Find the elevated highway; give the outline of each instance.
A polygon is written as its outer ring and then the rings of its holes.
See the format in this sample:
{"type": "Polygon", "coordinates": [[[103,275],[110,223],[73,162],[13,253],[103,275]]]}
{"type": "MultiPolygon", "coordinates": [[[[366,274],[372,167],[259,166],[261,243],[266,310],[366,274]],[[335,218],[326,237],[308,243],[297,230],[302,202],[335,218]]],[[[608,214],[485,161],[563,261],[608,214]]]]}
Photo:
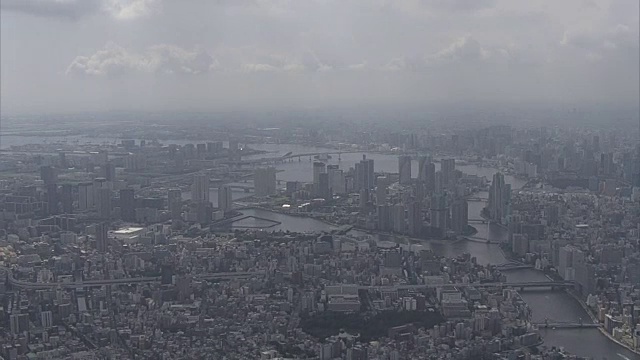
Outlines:
{"type": "MultiPolygon", "coordinates": [[[[59,282],[45,283],[31,282],[15,279],[11,271],[6,268],[1,268],[0,273],[3,269],[7,278],[7,282],[14,287],[27,290],[33,290],[54,289],[59,287],[68,289],[71,288],[98,287],[108,285],[125,285],[151,283],[159,283],[162,277],[143,277],[97,280],[89,280],[70,282],[59,282]]],[[[253,272],[224,272],[195,275],[193,280],[226,280],[247,278],[264,275],[264,271],[257,271],[253,272]]]]}

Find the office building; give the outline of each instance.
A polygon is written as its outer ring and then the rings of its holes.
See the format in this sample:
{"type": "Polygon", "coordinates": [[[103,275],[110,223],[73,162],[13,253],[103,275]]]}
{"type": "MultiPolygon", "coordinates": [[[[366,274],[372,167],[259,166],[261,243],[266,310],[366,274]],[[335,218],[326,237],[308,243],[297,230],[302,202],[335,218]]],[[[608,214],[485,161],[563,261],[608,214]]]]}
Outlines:
{"type": "Polygon", "coordinates": [[[399,183],[405,185],[411,184],[411,179],[412,173],[411,166],[411,157],[407,155],[402,155],[404,156],[399,156],[398,161],[399,183]]]}
{"type": "Polygon", "coordinates": [[[273,167],[268,167],[264,168],[259,168],[255,169],[254,173],[254,177],[255,195],[259,197],[263,197],[272,195],[276,194],[276,169],[273,167]]]}
{"type": "Polygon", "coordinates": [[[41,324],[44,329],[48,329],[52,327],[53,325],[53,316],[52,312],[48,310],[49,311],[41,311],[40,314],[40,318],[41,324]]]}
{"type": "Polygon", "coordinates": [[[210,202],[209,181],[209,176],[205,174],[198,174],[194,176],[194,180],[192,186],[191,193],[192,197],[191,201],[195,203],[206,202],[210,202]]]}
{"type": "Polygon", "coordinates": [[[17,335],[29,331],[29,315],[26,313],[22,314],[12,314],[9,316],[10,322],[10,330],[13,335],[17,335]]]}
{"type": "Polygon", "coordinates": [[[232,210],[233,205],[232,196],[232,191],[231,186],[223,185],[218,188],[218,208],[226,213],[232,210]]]}

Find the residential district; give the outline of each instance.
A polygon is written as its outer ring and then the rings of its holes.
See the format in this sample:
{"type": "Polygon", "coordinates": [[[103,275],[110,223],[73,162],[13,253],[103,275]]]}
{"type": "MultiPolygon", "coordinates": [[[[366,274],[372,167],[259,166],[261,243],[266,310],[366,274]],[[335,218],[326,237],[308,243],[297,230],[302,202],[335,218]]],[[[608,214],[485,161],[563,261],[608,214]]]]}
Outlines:
{"type": "Polygon", "coordinates": [[[195,129],[175,144],[157,129],[130,129],[128,139],[113,141],[28,141],[2,150],[0,161],[0,357],[4,359],[387,359],[578,359],[562,347],[546,345],[541,328],[596,328],[622,351],[640,355],[640,149],[634,139],[619,133],[538,128],[526,130],[494,126],[481,129],[431,133],[378,131],[334,133],[305,129],[208,132],[195,129]],[[522,292],[551,290],[568,292],[590,316],[577,322],[535,321],[522,292]],[[480,263],[473,253],[445,256],[424,245],[474,241],[493,246],[510,261],[502,264],[480,263]],[[546,281],[510,281],[505,274],[517,268],[528,268],[544,274],[546,281]],[[290,180],[286,174],[295,166],[307,170],[309,181],[290,180]],[[464,173],[469,165],[489,169],[492,177],[464,173]],[[284,217],[302,228],[293,231],[281,226],[284,217]],[[310,220],[327,224],[323,230],[305,228],[310,220]],[[492,227],[507,233],[504,239],[491,239],[492,227]],[[504,177],[521,179],[524,186],[515,188],[504,177]],[[481,201],[482,212],[471,214],[470,205],[481,201]],[[270,154],[287,143],[293,151],[270,154]],[[256,210],[281,217],[260,217],[256,210]],[[347,156],[358,157],[346,168],[347,156]],[[382,157],[394,165],[379,166],[382,157]]]}

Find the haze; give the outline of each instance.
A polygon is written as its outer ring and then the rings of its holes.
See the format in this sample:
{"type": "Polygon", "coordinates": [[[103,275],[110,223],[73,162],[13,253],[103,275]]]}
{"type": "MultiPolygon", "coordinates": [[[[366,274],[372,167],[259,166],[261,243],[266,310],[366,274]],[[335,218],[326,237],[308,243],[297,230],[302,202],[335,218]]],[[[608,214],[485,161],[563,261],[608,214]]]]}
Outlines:
{"type": "Polygon", "coordinates": [[[332,106],[379,104],[399,106],[451,103],[567,104],[572,107],[588,104],[636,108],[639,96],[638,54],[639,4],[637,0],[547,0],[525,1],[501,0],[307,0],[303,1],[219,0],[167,1],[153,0],[1,0],[1,109],[3,114],[119,110],[211,110],[260,106],[281,107],[332,106]]]}

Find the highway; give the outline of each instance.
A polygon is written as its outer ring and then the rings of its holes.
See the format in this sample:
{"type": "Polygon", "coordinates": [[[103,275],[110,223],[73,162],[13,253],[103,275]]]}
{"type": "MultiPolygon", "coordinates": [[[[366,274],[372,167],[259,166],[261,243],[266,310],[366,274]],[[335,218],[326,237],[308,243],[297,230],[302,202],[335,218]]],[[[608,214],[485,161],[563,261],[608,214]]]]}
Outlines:
{"type": "MultiPolygon", "coordinates": [[[[64,282],[42,283],[23,281],[15,279],[10,269],[4,268],[0,268],[6,272],[8,281],[13,287],[30,290],[51,289],[60,287],[63,288],[70,288],[93,287],[108,285],[138,284],[141,283],[156,283],[161,281],[161,277],[141,277],[116,279],[94,280],[90,280],[71,282],[64,282]]],[[[254,272],[228,272],[214,273],[195,275],[193,280],[213,280],[220,279],[222,280],[248,278],[266,274],[262,271],[256,271],[254,272]]]]}
{"type": "Polygon", "coordinates": [[[378,286],[359,286],[359,289],[364,290],[376,290],[380,291],[395,290],[418,290],[432,288],[449,287],[454,286],[458,288],[473,287],[477,288],[500,287],[507,287],[523,289],[526,288],[552,288],[573,287],[575,286],[574,282],[566,281],[557,281],[553,282],[547,281],[539,281],[535,282],[498,282],[476,283],[435,284],[419,284],[415,285],[409,284],[396,285],[378,286]]]}

